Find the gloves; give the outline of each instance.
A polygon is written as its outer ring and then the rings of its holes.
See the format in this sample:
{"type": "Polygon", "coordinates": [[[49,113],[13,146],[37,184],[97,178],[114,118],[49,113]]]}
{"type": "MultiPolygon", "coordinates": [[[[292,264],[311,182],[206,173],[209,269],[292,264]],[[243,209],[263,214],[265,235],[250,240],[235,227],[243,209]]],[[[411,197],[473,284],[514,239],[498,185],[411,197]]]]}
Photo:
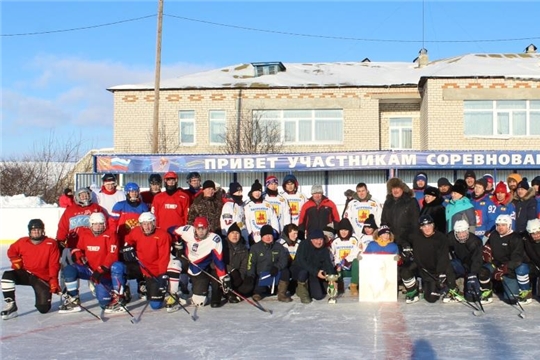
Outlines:
{"type": "Polygon", "coordinates": [[[495,270],[493,274],[493,278],[496,280],[500,281],[502,280],[504,275],[507,274],[508,274],[508,268],[507,264],[504,264],[495,269],[495,270]]]}
{"type": "Polygon", "coordinates": [[[67,239],[62,240],[60,239],[56,239],[60,252],[62,252],[65,247],[66,249],[67,243],[67,239]]]}
{"type": "Polygon", "coordinates": [[[61,292],[61,291],[58,279],[53,279],[55,278],[51,279],[50,279],[49,283],[50,289],[50,293],[55,294],[61,292]]]}
{"type": "Polygon", "coordinates": [[[467,288],[469,292],[475,295],[479,300],[480,298],[480,285],[478,279],[476,275],[472,275],[467,277],[467,288]]]}
{"type": "Polygon", "coordinates": [[[403,261],[412,261],[413,257],[413,251],[412,247],[408,246],[405,246],[402,251],[402,255],[403,261]]]}
{"type": "Polygon", "coordinates": [[[101,280],[103,276],[110,273],[110,269],[104,266],[100,266],[92,273],[91,278],[92,282],[96,284],[100,283],[101,280]]]}
{"type": "Polygon", "coordinates": [[[86,257],[80,249],[73,249],[71,252],[71,257],[74,263],[81,265],[86,265],[87,263],[87,259],[86,257]]]}
{"type": "Polygon", "coordinates": [[[158,292],[164,296],[168,291],[169,280],[169,276],[166,274],[162,274],[157,277],[158,283],[158,292]]]}
{"type": "Polygon", "coordinates": [[[438,280],[438,288],[441,289],[445,288],[446,286],[446,274],[440,274],[438,280]]]}
{"type": "Polygon", "coordinates": [[[272,277],[274,277],[278,274],[279,270],[276,266],[272,266],[272,267],[269,272],[272,277]]]}
{"type": "Polygon", "coordinates": [[[124,261],[129,262],[137,261],[137,256],[135,250],[133,246],[128,245],[122,250],[123,254],[124,261]]]}
{"type": "Polygon", "coordinates": [[[345,270],[350,270],[351,266],[351,262],[345,259],[342,259],[341,264],[342,269],[345,270]]]}
{"type": "Polygon", "coordinates": [[[184,255],[184,242],[182,241],[178,241],[174,243],[173,244],[174,251],[175,253],[175,257],[180,258],[184,255]]]}
{"type": "Polygon", "coordinates": [[[489,244],[486,244],[482,249],[482,254],[483,262],[486,263],[491,263],[493,259],[492,256],[492,250],[489,244]]]}
{"type": "Polygon", "coordinates": [[[23,262],[22,258],[18,257],[16,258],[10,259],[11,263],[11,267],[14,271],[15,270],[23,269],[23,262]]]}
{"type": "Polygon", "coordinates": [[[229,293],[229,292],[232,288],[231,279],[229,275],[227,274],[221,279],[223,292],[225,294],[229,293]]]}
{"type": "Polygon", "coordinates": [[[254,278],[250,276],[247,276],[244,280],[242,284],[238,289],[238,293],[239,292],[243,294],[248,294],[253,290],[254,284],[254,278]]]}

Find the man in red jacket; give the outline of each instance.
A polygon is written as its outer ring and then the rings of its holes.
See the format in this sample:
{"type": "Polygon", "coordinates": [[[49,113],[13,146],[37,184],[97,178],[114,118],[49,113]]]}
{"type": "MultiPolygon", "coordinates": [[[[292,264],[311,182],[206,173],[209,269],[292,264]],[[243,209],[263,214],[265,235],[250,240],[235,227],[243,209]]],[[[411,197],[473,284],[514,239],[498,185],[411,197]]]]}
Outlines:
{"type": "Polygon", "coordinates": [[[317,230],[322,230],[327,226],[335,227],[340,220],[339,214],[335,203],[323,195],[323,189],[321,185],[313,185],[311,191],[312,196],[301,208],[299,220],[299,227],[301,231],[305,231],[306,239],[310,231],[317,230]]]}
{"type": "Polygon", "coordinates": [[[21,238],[11,245],[7,251],[7,255],[11,263],[12,270],[4,271],[2,278],[2,291],[4,299],[4,308],[1,314],[2,319],[7,320],[18,316],[17,310],[18,310],[15,300],[15,285],[25,285],[32,286],[36,297],[35,306],[40,313],[47,313],[51,307],[51,294],[60,292],[58,277],[60,267],[59,262],[59,250],[55,240],[45,236],[44,225],[43,221],[39,219],[31,219],[28,225],[29,236],[21,238]]]}

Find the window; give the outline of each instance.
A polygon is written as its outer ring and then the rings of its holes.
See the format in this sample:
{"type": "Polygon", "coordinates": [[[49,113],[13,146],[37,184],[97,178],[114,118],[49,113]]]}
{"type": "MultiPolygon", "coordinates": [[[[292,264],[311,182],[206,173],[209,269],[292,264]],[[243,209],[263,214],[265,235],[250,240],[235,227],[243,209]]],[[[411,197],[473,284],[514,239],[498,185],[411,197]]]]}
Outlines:
{"type": "Polygon", "coordinates": [[[209,129],[210,143],[213,144],[221,144],[219,145],[225,144],[226,136],[226,111],[209,111],[209,129]]]}
{"type": "Polygon", "coordinates": [[[412,118],[390,118],[389,122],[390,144],[390,149],[412,149],[412,118]]]}
{"type": "Polygon", "coordinates": [[[268,127],[277,129],[279,134],[279,141],[288,144],[312,144],[313,142],[329,144],[343,142],[343,111],[340,109],[308,109],[304,110],[253,110],[253,121],[258,122],[264,127],[268,127]]]}
{"type": "Polygon", "coordinates": [[[195,112],[191,110],[189,111],[180,111],[179,114],[180,139],[180,145],[195,145],[195,112]]]}
{"type": "Polygon", "coordinates": [[[261,62],[259,63],[252,63],[252,65],[254,69],[254,76],[257,77],[265,75],[273,75],[286,70],[285,66],[280,62],[261,62]]]}
{"type": "Polygon", "coordinates": [[[507,137],[511,136],[516,137],[523,136],[540,135],[540,100],[488,100],[486,101],[464,101],[464,132],[465,136],[507,137]]]}

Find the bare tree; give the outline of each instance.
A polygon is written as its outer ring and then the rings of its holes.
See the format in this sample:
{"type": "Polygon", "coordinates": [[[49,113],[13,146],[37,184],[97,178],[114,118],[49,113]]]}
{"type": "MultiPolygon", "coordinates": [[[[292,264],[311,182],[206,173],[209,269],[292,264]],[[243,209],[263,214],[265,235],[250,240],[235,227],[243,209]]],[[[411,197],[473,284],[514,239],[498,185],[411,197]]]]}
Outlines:
{"type": "Polygon", "coordinates": [[[72,186],[74,164],[80,159],[83,142],[80,136],[70,136],[65,142],[58,138],[52,130],[47,140],[42,143],[36,144],[30,152],[10,159],[1,159],[0,164],[1,179],[0,184],[0,194],[4,196],[10,196],[21,194],[28,196],[38,196],[48,203],[55,203],[65,187],[72,186]]]}
{"type": "Polygon", "coordinates": [[[281,134],[281,126],[279,122],[264,118],[264,112],[253,113],[249,110],[245,110],[240,117],[239,123],[231,124],[227,127],[226,132],[223,136],[224,144],[222,150],[224,154],[244,154],[277,153],[282,152],[283,146],[283,138],[281,134]]]}
{"type": "MultiPolygon", "coordinates": [[[[167,127],[165,119],[162,119],[159,124],[157,152],[160,154],[175,153],[179,151],[181,147],[178,127],[174,127],[173,130],[167,127]]],[[[153,139],[153,135],[152,131],[148,131],[147,136],[148,143],[152,143],[153,139]]]]}

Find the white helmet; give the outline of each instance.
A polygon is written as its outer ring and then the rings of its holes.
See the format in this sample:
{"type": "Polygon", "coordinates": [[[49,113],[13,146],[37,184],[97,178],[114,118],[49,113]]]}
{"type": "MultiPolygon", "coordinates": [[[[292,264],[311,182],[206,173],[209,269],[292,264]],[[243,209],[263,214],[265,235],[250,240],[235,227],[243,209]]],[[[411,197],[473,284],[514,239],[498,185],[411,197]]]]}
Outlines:
{"type": "Polygon", "coordinates": [[[106,220],[104,214],[100,212],[95,212],[90,215],[89,220],[90,225],[98,223],[101,223],[106,224],[106,220]]]}
{"type": "Polygon", "coordinates": [[[467,221],[465,220],[459,220],[455,222],[454,226],[454,230],[455,232],[459,232],[468,231],[469,229],[469,225],[467,221]]]}
{"type": "Polygon", "coordinates": [[[154,214],[150,212],[145,212],[140,215],[138,221],[140,222],[138,223],[149,222],[155,222],[156,218],[154,214]]]}
{"type": "Polygon", "coordinates": [[[511,227],[512,223],[512,219],[510,215],[502,214],[496,218],[495,224],[505,224],[511,227]]]}
{"type": "Polygon", "coordinates": [[[527,221],[526,231],[531,234],[533,233],[540,232],[540,219],[532,219],[527,221]]]}

